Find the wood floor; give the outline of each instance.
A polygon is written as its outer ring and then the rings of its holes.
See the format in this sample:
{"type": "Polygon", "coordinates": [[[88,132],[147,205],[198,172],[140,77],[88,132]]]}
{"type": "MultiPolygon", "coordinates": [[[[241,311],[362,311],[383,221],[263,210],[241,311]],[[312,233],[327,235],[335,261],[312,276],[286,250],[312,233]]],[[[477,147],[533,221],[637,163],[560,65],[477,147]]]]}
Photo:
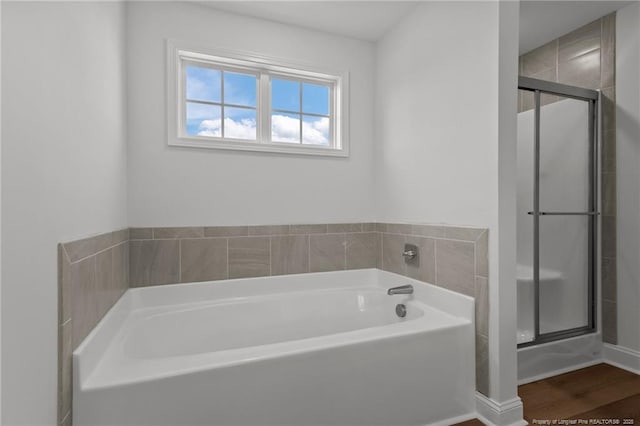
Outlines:
{"type": "MultiPolygon", "coordinates": [[[[608,424],[588,421],[595,419],[599,420],[616,419],[620,423],[607,423],[623,425],[640,425],[640,376],[624,370],[605,364],[599,364],[594,366],[552,377],[518,387],[518,393],[524,404],[524,418],[531,424],[536,420],[555,420],[587,420],[576,424],[608,424]]],[[[471,420],[454,426],[481,426],[484,424],[477,420],[471,420]]]]}

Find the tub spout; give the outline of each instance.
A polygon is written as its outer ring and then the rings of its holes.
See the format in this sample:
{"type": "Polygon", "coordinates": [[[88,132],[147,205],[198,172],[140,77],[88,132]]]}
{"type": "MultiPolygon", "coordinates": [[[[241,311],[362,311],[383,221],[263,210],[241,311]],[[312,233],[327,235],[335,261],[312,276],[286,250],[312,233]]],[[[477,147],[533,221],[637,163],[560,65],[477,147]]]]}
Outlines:
{"type": "Polygon", "coordinates": [[[401,286],[395,287],[388,289],[387,293],[388,295],[405,294],[413,294],[414,290],[413,286],[411,285],[405,285],[401,286]]]}

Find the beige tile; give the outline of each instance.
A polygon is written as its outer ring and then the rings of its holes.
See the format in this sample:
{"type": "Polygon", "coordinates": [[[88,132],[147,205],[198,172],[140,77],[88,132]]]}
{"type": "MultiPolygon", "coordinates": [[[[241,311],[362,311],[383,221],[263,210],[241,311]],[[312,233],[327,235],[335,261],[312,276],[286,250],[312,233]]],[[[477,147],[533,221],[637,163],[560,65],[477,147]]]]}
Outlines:
{"type": "Polygon", "coordinates": [[[376,231],[375,236],[377,246],[376,261],[376,268],[382,270],[383,270],[383,235],[385,234],[376,231]]]}
{"type": "Polygon", "coordinates": [[[450,239],[469,241],[473,242],[477,240],[483,232],[487,231],[485,228],[463,227],[446,226],[444,229],[445,233],[445,238],[450,239]]]}
{"type": "Polygon", "coordinates": [[[130,239],[134,240],[137,239],[152,239],[153,237],[153,228],[130,228],[129,231],[129,235],[130,239]]]}
{"type": "Polygon", "coordinates": [[[71,265],[71,286],[73,297],[72,301],[73,337],[73,347],[76,348],[96,324],[98,319],[98,307],[96,291],[96,264],[95,257],[90,257],[71,265]]]}
{"type": "Polygon", "coordinates": [[[602,30],[601,53],[601,87],[610,87],[615,85],[615,47],[616,25],[616,14],[612,13],[602,18],[602,30]]]}
{"type": "Polygon", "coordinates": [[[571,32],[559,38],[558,55],[558,62],[569,61],[588,53],[600,49],[601,45],[601,21],[598,19],[571,32]]]}
{"type": "Polygon", "coordinates": [[[523,75],[523,55],[520,55],[518,59],[518,75],[523,75]]]}
{"type": "Polygon", "coordinates": [[[69,412],[65,418],[61,421],[59,425],[62,426],[72,426],[72,412],[69,412]]]}
{"type": "Polygon", "coordinates": [[[601,249],[602,257],[612,258],[616,258],[616,221],[615,217],[609,216],[602,216],[601,222],[602,226],[602,243],[601,249]]]}
{"type": "Polygon", "coordinates": [[[112,232],[112,244],[114,245],[119,244],[130,239],[129,238],[130,233],[128,228],[124,228],[126,229],[123,229],[112,232]]]}
{"type": "Polygon", "coordinates": [[[112,232],[102,234],[87,238],[66,243],[63,244],[71,262],[75,262],[86,257],[94,254],[111,246],[112,244],[112,232]]]}
{"type": "Polygon", "coordinates": [[[556,64],[557,46],[557,40],[553,41],[535,49],[521,56],[522,60],[522,66],[520,75],[530,77],[544,70],[554,68],[556,64]]]}
{"type": "Polygon", "coordinates": [[[290,234],[312,234],[327,233],[327,224],[299,224],[297,225],[290,225],[289,230],[290,234]]]}
{"type": "Polygon", "coordinates": [[[610,301],[617,301],[617,282],[616,259],[602,258],[602,299],[610,301]]]}
{"type": "Polygon", "coordinates": [[[99,320],[103,317],[110,308],[116,299],[116,293],[113,274],[113,253],[111,249],[101,252],[96,255],[96,290],[97,306],[98,310],[97,315],[99,320]]]}
{"type": "Polygon", "coordinates": [[[232,237],[247,236],[249,227],[247,226],[216,226],[212,227],[204,227],[204,233],[205,237],[232,237]]]}
{"type": "Polygon", "coordinates": [[[616,127],[616,110],[615,91],[615,87],[611,87],[602,89],[601,95],[602,121],[602,129],[605,135],[615,131],[616,127]]]}
{"type": "Polygon", "coordinates": [[[475,278],[474,269],[475,260],[474,247],[474,243],[470,242],[451,240],[436,240],[436,279],[435,284],[442,287],[474,297],[474,284],[475,278]]]}
{"type": "Polygon", "coordinates": [[[362,231],[365,232],[375,232],[376,230],[376,223],[362,223],[362,231]]]}
{"type": "Polygon", "coordinates": [[[431,238],[414,236],[406,236],[406,243],[415,244],[418,249],[418,256],[414,259],[406,263],[406,275],[412,278],[425,282],[433,284],[435,283],[435,240],[431,238]]]}
{"type": "Polygon", "coordinates": [[[616,130],[611,130],[603,134],[602,149],[602,172],[616,172],[616,130]]]}
{"type": "Polygon", "coordinates": [[[405,236],[403,235],[383,233],[382,236],[382,269],[386,271],[392,272],[404,275],[406,274],[406,266],[402,254],[404,250],[405,236]]]}
{"type": "Polygon", "coordinates": [[[72,291],[71,284],[71,264],[65,252],[62,244],[58,244],[58,323],[62,324],[66,321],[71,318],[72,313],[71,308],[72,291]]]}
{"type": "Polygon", "coordinates": [[[326,235],[310,235],[309,249],[310,267],[310,272],[318,272],[342,270],[346,269],[346,234],[328,234],[326,235]]]}
{"type": "Polygon", "coordinates": [[[606,300],[602,300],[602,329],[603,341],[606,343],[617,344],[617,306],[616,302],[606,300]]]}
{"type": "Polygon", "coordinates": [[[379,223],[375,223],[375,230],[378,232],[386,232],[387,226],[387,224],[386,223],[382,223],[378,222],[379,223]]]}
{"type": "Polygon", "coordinates": [[[489,396],[489,368],[488,345],[488,339],[483,336],[476,335],[476,390],[486,396],[489,396]]]}
{"type": "Polygon", "coordinates": [[[153,285],[179,283],[179,240],[173,240],[132,240],[130,243],[130,286],[135,287],[153,285]]]}
{"type": "Polygon", "coordinates": [[[488,336],[489,309],[488,280],[487,278],[476,276],[475,281],[475,311],[476,333],[486,337],[488,336]]]}
{"type": "Polygon", "coordinates": [[[596,90],[600,88],[600,81],[601,77],[600,70],[600,50],[597,49],[565,61],[558,62],[558,79],[560,83],[596,90]]]}
{"type": "Polygon", "coordinates": [[[369,232],[365,233],[349,233],[346,237],[346,268],[349,269],[375,268],[377,264],[377,259],[379,250],[378,243],[378,234],[374,232],[369,232]]]}
{"type": "Polygon", "coordinates": [[[248,235],[251,236],[282,235],[289,235],[289,225],[262,225],[260,226],[248,226],[248,235]]]}
{"type": "Polygon", "coordinates": [[[489,231],[485,230],[480,236],[477,240],[475,244],[475,257],[476,267],[475,274],[479,276],[485,277],[489,277],[489,267],[488,244],[488,235],[489,231]]]}
{"type": "Polygon", "coordinates": [[[304,273],[309,272],[309,235],[300,235],[288,236],[284,235],[282,236],[275,236],[271,237],[271,275],[278,275],[304,273]]]}
{"type": "Polygon", "coordinates": [[[386,226],[386,233],[402,234],[406,235],[411,234],[412,230],[412,225],[408,224],[398,223],[387,223],[386,226]]]}
{"type": "Polygon", "coordinates": [[[438,225],[433,225],[413,224],[412,227],[411,234],[421,236],[432,237],[436,237],[441,238],[445,236],[445,227],[438,225]]]}
{"type": "Polygon", "coordinates": [[[615,172],[613,173],[602,173],[602,214],[608,216],[616,216],[616,176],[615,172]]]}
{"type": "Polygon", "coordinates": [[[190,238],[203,237],[204,235],[204,227],[164,227],[160,228],[153,228],[153,238],[157,239],[190,238]]]}
{"type": "Polygon", "coordinates": [[[228,262],[229,278],[236,278],[270,276],[270,237],[236,237],[228,239],[228,262]]]}
{"type": "Polygon", "coordinates": [[[519,112],[528,111],[533,109],[534,107],[534,96],[532,92],[528,91],[519,90],[520,103],[520,107],[519,112]]]}
{"type": "Polygon", "coordinates": [[[72,397],[72,363],[73,341],[72,321],[68,321],[65,325],[58,326],[58,380],[57,397],[58,401],[57,414],[58,422],[61,422],[71,409],[72,397]]]}
{"type": "Polygon", "coordinates": [[[340,223],[338,224],[327,224],[327,232],[330,233],[359,232],[363,231],[362,230],[362,223],[340,223]]]}
{"type": "Polygon", "coordinates": [[[116,302],[128,288],[128,278],[129,274],[128,261],[129,254],[128,253],[128,243],[120,244],[112,248],[112,271],[113,283],[112,304],[116,302]]]}
{"type": "MultiPolygon", "coordinates": [[[[535,79],[553,82],[556,82],[558,77],[557,73],[557,69],[555,64],[553,68],[546,69],[532,75],[530,77],[535,79]]],[[[553,99],[550,94],[543,94],[541,101],[542,105],[550,103],[553,99]],[[547,96],[545,100],[545,95],[547,96]]],[[[533,95],[531,99],[533,102],[533,95]]],[[[532,91],[528,93],[533,93],[532,91]]]]}
{"type": "Polygon", "coordinates": [[[181,240],[181,255],[180,257],[181,265],[180,269],[181,273],[180,282],[193,282],[225,279],[228,277],[227,262],[227,238],[206,238],[204,239],[185,239],[181,240]]]}

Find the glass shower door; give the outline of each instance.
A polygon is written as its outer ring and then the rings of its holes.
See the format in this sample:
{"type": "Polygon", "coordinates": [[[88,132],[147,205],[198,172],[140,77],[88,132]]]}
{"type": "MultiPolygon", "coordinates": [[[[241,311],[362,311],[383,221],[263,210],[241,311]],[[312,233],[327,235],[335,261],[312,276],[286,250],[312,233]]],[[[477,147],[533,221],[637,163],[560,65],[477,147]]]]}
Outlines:
{"type": "Polygon", "coordinates": [[[538,233],[539,247],[538,270],[539,302],[538,307],[539,335],[543,336],[588,327],[589,321],[591,263],[590,250],[591,231],[594,207],[592,203],[592,166],[593,144],[591,139],[590,112],[591,101],[540,93],[539,158],[539,212],[538,233]]]}
{"type": "Polygon", "coordinates": [[[597,155],[595,133],[597,92],[533,79],[521,79],[520,87],[528,92],[521,97],[521,109],[518,119],[519,129],[518,152],[518,343],[522,346],[546,342],[595,331],[595,307],[594,302],[596,269],[595,244],[597,220],[596,165],[597,155]],[[529,109],[522,108],[528,104],[529,109]]]}

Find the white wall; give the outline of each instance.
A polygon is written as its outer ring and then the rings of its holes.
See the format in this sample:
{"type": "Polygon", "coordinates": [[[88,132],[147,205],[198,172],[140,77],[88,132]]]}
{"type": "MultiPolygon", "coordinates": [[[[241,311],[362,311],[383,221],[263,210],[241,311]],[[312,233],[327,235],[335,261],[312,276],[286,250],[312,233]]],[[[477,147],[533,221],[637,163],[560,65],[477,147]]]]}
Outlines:
{"type": "MultiPolygon", "coordinates": [[[[515,139],[515,107],[517,70],[510,62],[517,63],[517,20],[518,5],[500,5],[496,2],[435,2],[421,4],[406,18],[379,42],[376,67],[377,75],[376,132],[378,136],[376,163],[377,210],[382,221],[464,224],[490,228],[491,328],[490,332],[491,394],[500,400],[508,400],[515,396],[515,309],[512,313],[514,319],[497,317],[500,310],[499,283],[499,185],[499,142],[502,132],[512,143],[515,139]],[[498,368],[503,320],[513,336],[504,338],[512,342],[510,359],[498,368]],[[499,102],[504,102],[505,109],[499,112],[499,102]],[[510,121],[501,123],[499,118],[507,116],[510,121]],[[504,49],[504,58],[499,55],[499,47],[504,49]],[[515,40],[515,44],[505,41],[509,37],[515,40]],[[503,80],[507,91],[498,85],[503,80]]],[[[515,240],[504,242],[515,251],[515,240]]],[[[515,147],[510,151],[515,162],[515,147]]],[[[514,291],[510,296],[515,305],[514,291]]]]}
{"type": "Polygon", "coordinates": [[[618,11],[616,27],[616,91],[617,109],[616,113],[617,149],[617,270],[618,345],[635,350],[640,352],[640,78],[640,4],[636,2],[618,11]]]}
{"type": "Polygon", "coordinates": [[[129,216],[131,226],[150,226],[268,224],[374,220],[373,203],[373,88],[374,49],[372,44],[290,26],[230,14],[202,6],[182,3],[130,2],[127,6],[129,118],[129,216]],[[165,90],[165,38],[171,38],[206,47],[248,51],[350,72],[350,142],[351,156],[347,158],[292,156],[168,147],[166,137],[165,90]]]}
{"type": "Polygon", "coordinates": [[[56,423],[57,331],[57,243],[126,227],[126,160],[124,82],[124,7],[122,3],[59,3],[3,2],[2,21],[2,198],[2,386],[2,425],[52,425],[56,423]]]}

